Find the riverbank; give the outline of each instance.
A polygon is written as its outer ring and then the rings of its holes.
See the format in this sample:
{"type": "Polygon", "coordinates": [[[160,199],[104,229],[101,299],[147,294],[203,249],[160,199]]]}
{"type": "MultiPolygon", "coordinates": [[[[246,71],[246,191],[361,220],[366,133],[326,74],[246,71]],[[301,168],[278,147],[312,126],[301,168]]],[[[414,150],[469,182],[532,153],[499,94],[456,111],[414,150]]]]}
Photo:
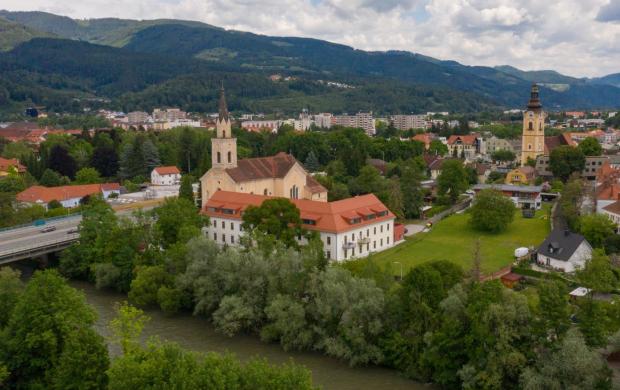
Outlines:
{"type": "MultiPolygon", "coordinates": [[[[328,390],[333,389],[354,390],[358,389],[399,390],[431,390],[432,386],[418,383],[404,378],[395,370],[378,367],[350,367],[345,363],[318,353],[306,352],[284,351],[279,344],[270,344],[262,342],[258,337],[250,335],[240,335],[230,338],[218,333],[206,319],[194,317],[188,314],[180,314],[166,317],[160,310],[144,310],[151,320],[144,329],[145,338],[156,336],[163,340],[175,342],[187,349],[202,352],[231,352],[243,361],[258,356],[266,359],[272,363],[283,363],[291,361],[304,366],[311,370],[314,384],[328,390]]],[[[128,299],[124,295],[107,290],[97,290],[94,285],[79,281],[71,281],[69,285],[84,292],[88,303],[98,312],[97,331],[107,339],[110,334],[107,325],[114,316],[115,303],[128,299]]],[[[110,352],[112,356],[120,352],[112,346],[110,352]]]]}

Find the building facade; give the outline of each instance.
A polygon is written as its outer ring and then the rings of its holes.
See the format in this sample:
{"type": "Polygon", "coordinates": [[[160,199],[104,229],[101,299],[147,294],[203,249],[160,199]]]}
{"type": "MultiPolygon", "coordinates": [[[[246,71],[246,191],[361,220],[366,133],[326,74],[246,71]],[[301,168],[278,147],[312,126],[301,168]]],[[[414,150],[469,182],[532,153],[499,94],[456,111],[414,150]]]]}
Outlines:
{"type": "MultiPolygon", "coordinates": [[[[331,202],[322,202],[299,199],[290,199],[300,211],[303,229],[317,232],[323,244],[326,257],[334,261],[340,261],[367,256],[372,253],[379,252],[393,246],[396,240],[402,239],[402,232],[395,228],[395,217],[375,195],[370,194],[331,202]]],[[[210,225],[203,228],[203,234],[221,245],[239,246],[245,232],[242,227],[242,218],[244,210],[249,206],[260,206],[264,200],[272,198],[268,196],[217,191],[203,207],[202,212],[210,217],[210,225]]],[[[299,238],[299,244],[305,244],[305,238],[299,238]]]]}
{"type": "Polygon", "coordinates": [[[535,83],[531,89],[531,94],[527,109],[523,115],[523,131],[522,135],[521,164],[522,166],[526,165],[528,159],[536,160],[537,157],[544,154],[545,150],[545,138],[544,134],[545,122],[545,113],[542,109],[542,105],[539,96],[539,88],[535,83]]]}
{"type": "Polygon", "coordinates": [[[473,187],[473,190],[477,193],[485,189],[493,189],[501,192],[505,196],[511,199],[517,208],[522,209],[532,209],[537,210],[541,208],[542,202],[541,191],[542,193],[542,186],[529,186],[506,184],[478,184],[473,187]]]}
{"type": "Polygon", "coordinates": [[[282,152],[270,157],[252,158],[237,160],[237,141],[232,135],[231,122],[227,109],[223,87],[220,92],[219,113],[216,122],[216,137],[212,138],[212,167],[201,177],[202,199],[203,205],[219,190],[224,191],[264,195],[297,199],[307,199],[327,202],[327,190],[311,176],[293,156],[282,152]]]}
{"type": "Polygon", "coordinates": [[[154,168],[151,174],[151,183],[155,185],[175,185],[180,184],[181,178],[181,173],[179,169],[175,166],[163,166],[154,168]]]}
{"type": "Polygon", "coordinates": [[[427,129],[427,115],[394,115],[390,117],[390,121],[391,125],[397,129],[401,130],[418,129],[427,129]]]}

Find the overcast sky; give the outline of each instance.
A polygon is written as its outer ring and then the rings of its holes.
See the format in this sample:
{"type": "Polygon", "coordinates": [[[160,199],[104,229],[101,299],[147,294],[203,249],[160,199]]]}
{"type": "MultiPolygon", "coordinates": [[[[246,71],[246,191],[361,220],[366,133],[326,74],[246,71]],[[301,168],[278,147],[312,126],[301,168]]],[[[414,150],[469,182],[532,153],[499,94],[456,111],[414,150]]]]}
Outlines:
{"type": "Polygon", "coordinates": [[[553,69],[572,76],[597,76],[620,72],[620,0],[261,0],[1,0],[0,8],[11,10],[40,10],[77,18],[114,17],[136,19],[173,18],[200,21],[227,28],[271,35],[300,36],[328,40],[367,50],[382,50],[395,49],[411,51],[442,59],[450,59],[471,65],[509,65],[528,70],[553,69]]]}

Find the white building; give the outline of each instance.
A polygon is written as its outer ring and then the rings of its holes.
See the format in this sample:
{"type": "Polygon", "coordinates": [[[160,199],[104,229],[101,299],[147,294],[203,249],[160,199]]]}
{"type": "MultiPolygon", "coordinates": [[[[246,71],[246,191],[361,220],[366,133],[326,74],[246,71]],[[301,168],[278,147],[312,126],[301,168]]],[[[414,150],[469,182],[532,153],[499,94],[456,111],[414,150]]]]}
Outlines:
{"type": "Polygon", "coordinates": [[[41,205],[47,209],[49,203],[55,200],[59,202],[64,208],[71,208],[79,206],[82,199],[87,196],[93,196],[100,195],[105,199],[109,198],[112,194],[120,195],[120,187],[119,183],[104,183],[100,184],[72,185],[52,187],[47,187],[38,185],[30,187],[16,195],[16,200],[21,203],[41,205]]]}
{"type": "Polygon", "coordinates": [[[579,269],[583,269],[588,261],[592,258],[592,248],[585,238],[579,234],[573,233],[567,230],[559,229],[554,229],[540,246],[537,252],[537,261],[538,265],[560,271],[570,273],[579,269]]]}
{"type": "Polygon", "coordinates": [[[324,128],[330,128],[332,124],[332,120],[333,116],[331,113],[322,113],[314,115],[314,122],[317,127],[324,128]]]}
{"type": "Polygon", "coordinates": [[[155,108],[152,114],[153,121],[175,122],[181,119],[187,119],[187,113],[177,108],[171,108],[165,109],[155,108]]]}
{"type": "Polygon", "coordinates": [[[250,121],[245,121],[241,122],[241,127],[248,131],[260,132],[261,131],[268,131],[273,133],[277,133],[280,126],[286,122],[279,120],[252,120],[250,121]]]}
{"type": "MultiPolygon", "coordinates": [[[[349,259],[363,257],[392,247],[395,241],[401,241],[404,230],[402,225],[394,225],[395,217],[375,195],[369,194],[333,202],[323,202],[299,199],[290,199],[300,211],[303,229],[317,232],[323,244],[326,257],[335,261],[343,261],[349,259]]],[[[218,191],[208,200],[202,212],[210,217],[210,225],[202,229],[205,235],[220,244],[234,246],[239,245],[241,238],[245,233],[242,228],[242,214],[249,205],[258,206],[271,197],[253,194],[218,191]]],[[[302,238],[299,243],[304,244],[306,239],[302,238]]]]}
{"type": "Polygon", "coordinates": [[[150,120],[151,119],[148,113],[141,111],[132,111],[134,112],[129,112],[127,115],[128,122],[132,124],[136,124],[146,122],[150,120]]]}
{"type": "Polygon", "coordinates": [[[151,183],[154,185],[176,185],[180,183],[181,178],[181,174],[179,169],[175,166],[163,166],[154,168],[151,174],[151,183]]]}

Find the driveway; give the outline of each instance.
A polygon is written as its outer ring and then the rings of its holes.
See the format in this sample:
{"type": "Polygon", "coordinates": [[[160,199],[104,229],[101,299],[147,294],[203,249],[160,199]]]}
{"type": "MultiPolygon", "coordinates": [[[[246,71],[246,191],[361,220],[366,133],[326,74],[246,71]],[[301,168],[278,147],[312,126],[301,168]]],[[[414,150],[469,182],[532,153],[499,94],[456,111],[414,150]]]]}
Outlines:
{"type": "Polygon", "coordinates": [[[416,234],[424,230],[426,225],[422,224],[407,224],[409,225],[405,225],[406,232],[407,231],[404,236],[411,236],[416,234]]]}

